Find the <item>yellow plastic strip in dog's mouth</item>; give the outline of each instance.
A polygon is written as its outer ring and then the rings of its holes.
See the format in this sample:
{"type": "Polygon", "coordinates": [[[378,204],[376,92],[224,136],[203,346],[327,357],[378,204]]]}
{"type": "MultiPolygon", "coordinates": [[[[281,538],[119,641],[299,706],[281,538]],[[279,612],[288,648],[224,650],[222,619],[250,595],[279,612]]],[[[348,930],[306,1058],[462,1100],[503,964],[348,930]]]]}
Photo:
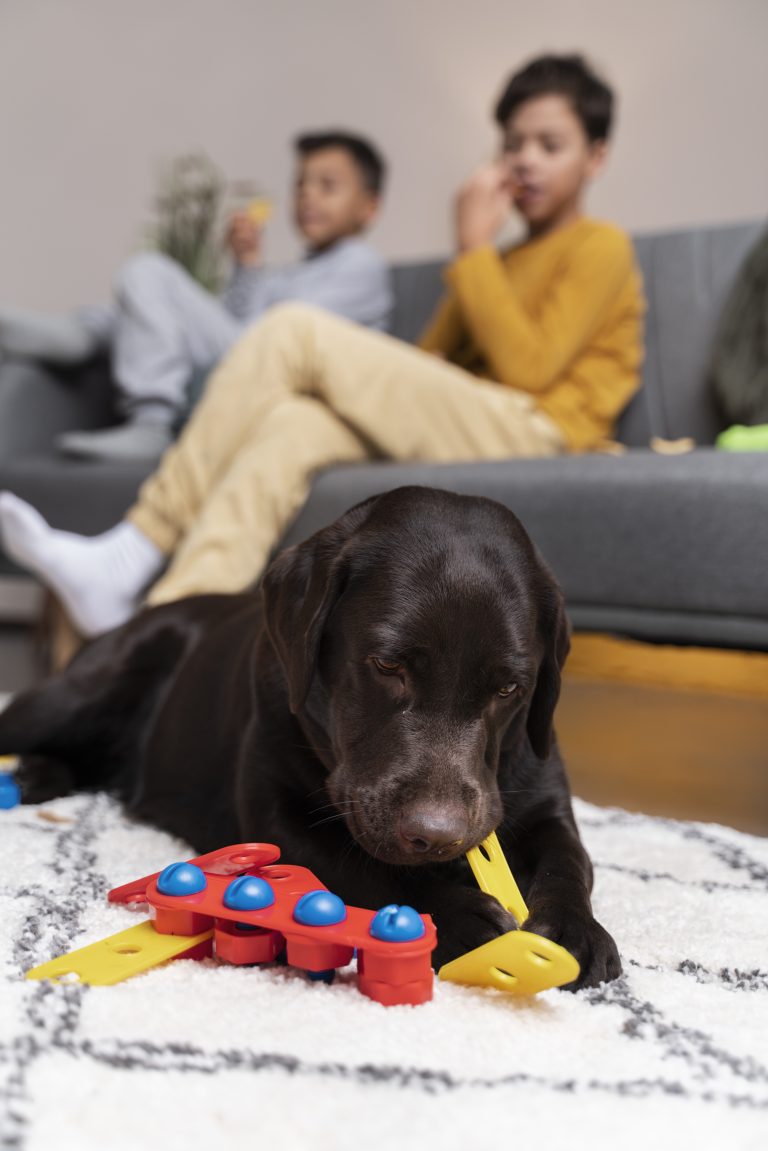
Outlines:
{"type": "Polygon", "coordinates": [[[496,833],[492,832],[479,846],[470,850],[466,854],[476,880],[482,891],[498,900],[501,905],[513,915],[519,927],[525,922],[529,914],[527,906],[501,849],[496,833]]]}
{"type": "Polygon", "coordinates": [[[36,980],[49,979],[58,982],[77,982],[90,985],[109,986],[155,967],[179,956],[211,938],[214,929],[192,936],[161,934],[156,931],[151,921],[147,920],[135,926],[97,942],[54,959],[28,971],[25,978],[36,980]]]}

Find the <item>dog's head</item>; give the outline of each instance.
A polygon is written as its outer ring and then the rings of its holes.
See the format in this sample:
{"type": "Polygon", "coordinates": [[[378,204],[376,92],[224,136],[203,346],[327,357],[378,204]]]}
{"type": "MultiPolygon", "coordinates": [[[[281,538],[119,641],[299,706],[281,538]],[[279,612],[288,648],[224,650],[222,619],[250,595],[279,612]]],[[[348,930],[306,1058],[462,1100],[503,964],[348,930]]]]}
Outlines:
{"type": "Polygon", "coordinates": [[[410,864],[452,859],[484,839],[501,821],[504,807],[499,779],[499,763],[547,758],[569,636],[561,594],[515,515],[494,501],[416,487],[402,488],[365,501],[304,543],[281,553],[267,571],[263,585],[267,630],[284,672],[291,708],[315,743],[328,772],[327,790],[355,839],[370,854],[388,863],[410,864]]]}

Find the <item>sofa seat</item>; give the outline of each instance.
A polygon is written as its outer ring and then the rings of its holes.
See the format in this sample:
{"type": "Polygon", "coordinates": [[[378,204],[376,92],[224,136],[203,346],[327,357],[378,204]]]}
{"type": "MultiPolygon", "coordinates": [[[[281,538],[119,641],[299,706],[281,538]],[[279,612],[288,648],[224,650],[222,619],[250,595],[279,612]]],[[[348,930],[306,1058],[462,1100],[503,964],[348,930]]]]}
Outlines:
{"type": "Polygon", "coordinates": [[[666,456],[642,449],[629,449],[622,456],[596,455],[459,464],[371,464],[336,468],[318,476],[310,498],[283,542],[295,544],[360,500],[401,484],[431,485],[500,501],[520,518],[562,585],[573,625],[578,629],[617,632],[654,640],[768,649],[768,454],[729,454],[705,447],[681,456],[666,456]]]}

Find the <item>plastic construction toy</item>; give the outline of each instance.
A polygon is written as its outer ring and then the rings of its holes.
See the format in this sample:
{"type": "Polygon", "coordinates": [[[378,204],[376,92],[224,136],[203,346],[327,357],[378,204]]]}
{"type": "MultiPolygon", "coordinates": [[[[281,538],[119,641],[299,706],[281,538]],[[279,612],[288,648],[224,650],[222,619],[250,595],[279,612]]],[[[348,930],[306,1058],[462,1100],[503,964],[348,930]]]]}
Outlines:
{"type": "MultiPolygon", "coordinates": [[[[285,948],[287,963],[305,969],[310,978],[330,982],[336,968],[349,964],[356,950],[358,991],[385,1005],[424,1003],[432,998],[433,976],[430,959],[438,938],[431,918],[405,905],[391,904],[375,912],[345,905],[305,868],[279,864],[280,850],[271,844],[245,843],[170,865],[162,871],[111,890],[108,899],[113,903],[150,906],[155,918],[30,970],[26,978],[111,985],[178,957],[203,959],[215,953],[220,960],[238,965],[272,963],[285,948]]],[[[440,980],[493,988],[517,995],[529,995],[573,981],[579,975],[579,963],[558,944],[533,933],[517,930],[499,937],[441,967],[440,980]]],[[[522,924],[529,911],[505,860],[495,833],[466,855],[481,889],[495,898],[522,924]]]]}
{"type": "MultiPolygon", "coordinates": [[[[491,987],[517,995],[530,995],[571,982],[578,977],[580,970],[578,962],[567,950],[545,937],[522,930],[512,930],[444,965],[438,973],[440,979],[467,985],[491,987]]],[[[467,857],[479,886],[485,893],[494,897],[510,912],[519,925],[527,920],[529,911],[506,861],[496,835],[492,833],[481,845],[468,851],[467,857]]]]}
{"type": "Polygon", "coordinates": [[[349,906],[323,886],[309,869],[279,863],[280,850],[271,844],[245,843],[172,865],[159,872],[115,889],[107,897],[113,903],[150,905],[155,918],[28,971],[27,978],[110,985],[177,957],[203,958],[215,953],[220,960],[241,966],[273,962],[285,948],[287,963],[306,970],[313,978],[330,980],[334,969],[349,964],[357,951],[357,986],[361,993],[385,1005],[426,1003],[433,995],[431,956],[438,938],[431,918],[405,906],[390,905],[376,912],[349,906]]]}
{"type": "Polygon", "coordinates": [[[15,766],[17,757],[0,756],[0,810],[8,810],[20,805],[20,790],[12,773],[5,771],[4,768],[15,766]]]}

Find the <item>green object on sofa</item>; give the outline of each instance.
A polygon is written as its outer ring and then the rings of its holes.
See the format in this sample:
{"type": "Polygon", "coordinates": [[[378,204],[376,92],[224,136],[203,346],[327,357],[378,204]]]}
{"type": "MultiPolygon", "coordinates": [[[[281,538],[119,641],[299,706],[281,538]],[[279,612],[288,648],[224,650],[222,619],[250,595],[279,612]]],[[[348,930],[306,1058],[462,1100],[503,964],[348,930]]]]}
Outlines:
{"type": "Polygon", "coordinates": [[[719,449],[732,452],[743,452],[768,451],[768,424],[764,424],[749,426],[737,424],[726,429],[718,435],[715,441],[715,446],[719,449]]]}

